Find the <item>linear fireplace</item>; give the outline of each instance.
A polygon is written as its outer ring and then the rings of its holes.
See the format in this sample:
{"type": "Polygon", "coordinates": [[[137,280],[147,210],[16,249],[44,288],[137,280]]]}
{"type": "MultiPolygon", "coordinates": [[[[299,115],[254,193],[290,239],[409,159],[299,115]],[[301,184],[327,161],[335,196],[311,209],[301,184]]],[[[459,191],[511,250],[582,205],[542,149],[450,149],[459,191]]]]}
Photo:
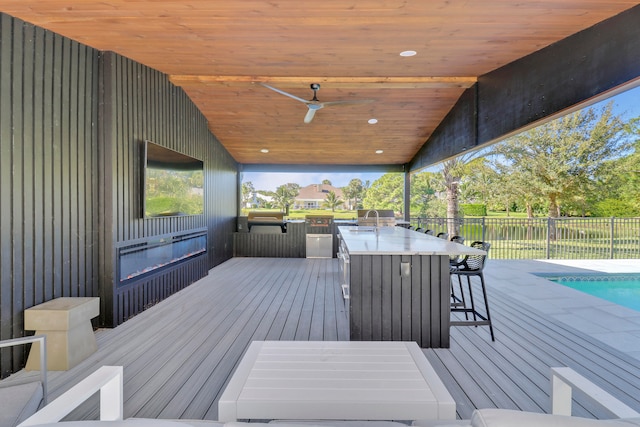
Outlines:
{"type": "Polygon", "coordinates": [[[206,253],[207,247],[207,235],[206,228],[183,233],[150,237],[133,242],[129,241],[118,247],[118,274],[119,284],[124,284],[131,280],[146,276],[165,268],[206,253]]]}

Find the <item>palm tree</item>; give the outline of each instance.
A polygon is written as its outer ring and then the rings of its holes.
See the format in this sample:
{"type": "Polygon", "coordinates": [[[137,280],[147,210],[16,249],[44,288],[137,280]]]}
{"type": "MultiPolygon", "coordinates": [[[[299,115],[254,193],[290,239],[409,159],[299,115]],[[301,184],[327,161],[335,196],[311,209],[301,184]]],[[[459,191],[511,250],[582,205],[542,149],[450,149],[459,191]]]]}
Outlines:
{"type": "Polygon", "coordinates": [[[336,194],[334,191],[329,191],[325,200],[323,203],[323,206],[329,208],[333,211],[334,213],[336,208],[344,203],[336,194]]]}

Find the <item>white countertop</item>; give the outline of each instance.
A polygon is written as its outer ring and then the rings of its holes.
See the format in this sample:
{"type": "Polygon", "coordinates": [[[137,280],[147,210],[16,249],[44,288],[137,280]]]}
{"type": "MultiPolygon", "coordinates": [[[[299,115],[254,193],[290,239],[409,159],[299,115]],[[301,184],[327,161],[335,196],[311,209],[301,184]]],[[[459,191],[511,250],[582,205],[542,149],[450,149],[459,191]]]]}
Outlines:
{"type": "Polygon", "coordinates": [[[374,232],[371,227],[342,226],[338,228],[350,255],[484,255],[484,251],[466,246],[402,227],[380,227],[374,232]]]}

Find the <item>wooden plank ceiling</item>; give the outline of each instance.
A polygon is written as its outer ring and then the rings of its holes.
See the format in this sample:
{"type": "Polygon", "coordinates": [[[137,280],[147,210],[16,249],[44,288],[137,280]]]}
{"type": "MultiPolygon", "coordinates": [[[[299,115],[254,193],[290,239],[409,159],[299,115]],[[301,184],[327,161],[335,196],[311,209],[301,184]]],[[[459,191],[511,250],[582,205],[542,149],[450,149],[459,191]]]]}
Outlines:
{"type": "Polygon", "coordinates": [[[208,120],[210,128],[238,162],[248,164],[376,165],[408,163],[465,90],[484,74],[639,4],[631,0],[526,0],[518,2],[502,0],[471,1],[467,0],[360,0],[356,1],[334,0],[182,0],[2,0],[1,11],[93,47],[118,53],[169,75],[172,82],[184,89],[208,120]],[[304,99],[312,99],[311,83],[321,83],[317,96],[320,101],[372,99],[371,103],[324,107],[309,124],[302,123],[308,108],[303,103],[262,86],[261,81],[304,99]],[[417,51],[414,57],[399,56],[405,50],[417,51]],[[378,124],[367,124],[374,117],[378,124]]]}

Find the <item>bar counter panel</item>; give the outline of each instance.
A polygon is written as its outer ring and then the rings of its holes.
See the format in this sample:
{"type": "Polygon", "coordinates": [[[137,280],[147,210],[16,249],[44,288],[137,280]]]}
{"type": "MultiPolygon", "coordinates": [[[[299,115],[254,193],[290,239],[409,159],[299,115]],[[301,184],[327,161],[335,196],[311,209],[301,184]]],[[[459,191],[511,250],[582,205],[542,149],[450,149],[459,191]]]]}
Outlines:
{"type": "Polygon", "coordinates": [[[350,338],[355,341],[416,341],[421,348],[447,348],[450,344],[450,296],[449,255],[485,253],[478,250],[399,227],[382,227],[376,230],[353,227],[339,227],[339,233],[345,244],[350,266],[349,277],[350,296],[349,300],[350,338]]]}

